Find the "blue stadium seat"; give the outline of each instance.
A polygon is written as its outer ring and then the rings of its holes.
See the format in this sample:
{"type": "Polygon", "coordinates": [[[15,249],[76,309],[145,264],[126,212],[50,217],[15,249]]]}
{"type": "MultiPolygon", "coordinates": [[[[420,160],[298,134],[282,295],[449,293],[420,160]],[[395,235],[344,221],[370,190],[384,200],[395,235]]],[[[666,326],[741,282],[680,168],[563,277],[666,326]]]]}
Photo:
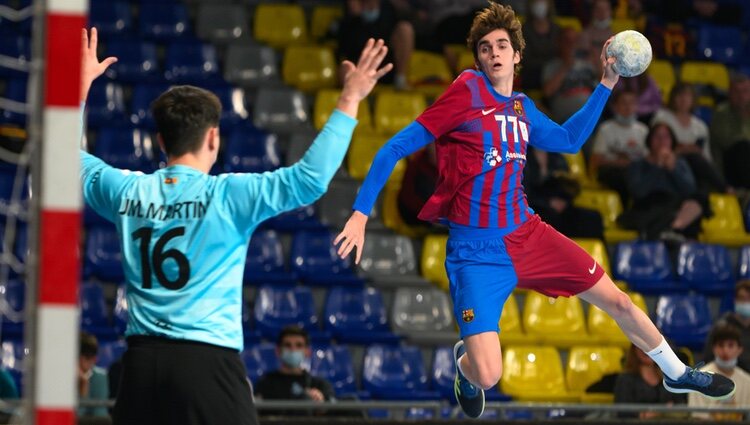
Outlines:
{"type": "Polygon", "coordinates": [[[184,4],[178,2],[173,3],[151,4],[146,7],[140,9],[139,22],[139,33],[142,38],[162,41],[166,41],[180,38],[191,34],[190,20],[188,12],[184,4]]]}
{"type": "Polygon", "coordinates": [[[735,27],[723,27],[703,24],[698,30],[697,53],[699,58],[731,65],[739,62],[742,52],[743,45],[742,42],[743,38],[742,29],[735,27]]]}
{"type": "Polygon", "coordinates": [[[387,320],[387,314],[381,294],[377,289],[358,285],[348,285],[344,286],[335,286],[329,290],[325,304],[324,313],[324,327],[329,330],[338,341],[352,344],[379,343],[395,343],[400,339],[389,330],[387,320]]]}
{"type": "Polygon", "coordinates": [[[282,245],[278,232],[270,230],[261,230],[254,232],[249,244],[248,249],[244,272],[244,281],[251,284],[270,283],[292,283],[296,280],[294,274],[286,271],[282,245]]]}
{"type": "Polygon", "coordinates": [[[120,359],[124,353],[127,347],[125,340],[121,339],[112,341],[108,341],[99,344],[97,355],[97,360],[96,365],[105,369],[107,369],[114,363],[120,359]]]}
{"type": "Polygon", "coordinates": [[[251,381],[255,384],[262,375],[268,372],[278,369],[279,366],[274,344],[270,343],[262,343],[245,348],[241,354],[247,370],[247,374],[251,381]]]}
{"type": "Polygon", "coordinates": [[[90,1],[89,22],[91,27],[96,27],[99,34],[104,39],[121,37],[126,34],[132,31],[132,19],[130,6],[126,1],[90,1]]]}
{"type": "MultiPolygon", "coordinates": [[[[7,210],[9,208],[25,208],[30,198],[30,188],[28,174],[24,179],[24,183],[18,188],[19,192],[14,194],[15,186],[18,170],[15,166],[10,166],[0,165],[0,210],[7,210]],[[14,198],[18,201],[13,201],[14,198]]],[[[4,222],[5,216],[0,214],[0,218],[4,222]]]]}
{"type": "Polygon", "coordinates": [[[328,380],[332,385],[337,396],[356,394],[357,392],[353,363],[349,349],[345,345],[333,346],[324,344],[312,347],[311,366],[310,371],[312,375],[328,380]]]}
{"type": "MultiPolygon", "coordinates": [[[[750,233],[750,201],[749,203],[745,203],[745,205],[743,213],[743,217],[745,226],[745,230],[750,233]]],[[[747,70],[746,75],[750,75],[750,65],[747,70]]],[[[750,42],[749,41],[748,46],[750,46],[750,42]]]]}
{"type": "Polygon", "coordinates": [[[18,280],[10,280],[0,287],[0,293],[3,297],[9,309],[2,309],[2,335],[3,339],[22,339],[23,335],[25,296],[25,282],[18,280]]]}
{"type": "Polygon", "coordinates": [[[363,388],[371,393],[373,398],[393,400],[432,400],[439,399],[440,395],[437,391],[431,391],[427,389],[427,377],[420,350],[414,346],[403,346],[375,344],[368,347],[365,354],[362,380],[363,388]]]}
{"type": "MultiPolygon", "coordinates": [[[[27,99],[27,77],[20,77],[8,79],[5,93],[3,97],[16,102],[25,103],[27,99]]],[[[9,110],[3,110],[0,118],[0,122],[2,122],[24,126],[26,125],[27,116],[25,112],[17,112],[9,110]]]]}
{"type": "Polygon", "coordinates": [[[685,243],[680,247],[678,258],[677,273],[680,279],[692,289],[701,293],[711,295],[719,295],[733,291],[735,281],[731,259],[728,251],[725,246],[699,243],[685,243]]]}
{"type": "Polygon", "coordinates": [[[222,130],[231,128],[245,121],[249,117],[249,113],[245,106],[245,93],[244,89],[227,85],[220,85],[208,89],[218,97],[222,105],[222,112],[220,124],[222,130]]]}
{"type": "Polygon", "coordinates": [[[159,67],[156,45],[154,43],[135,39],[115,39],[107,43],[106,56],[114,56],[118,58],[118,61],[107,69],[106,74],[109,78],[128,83],[142,83],[152,81],[156,82],[160,81],[163,77],[159,67]]]}
{"type": "MultiPolygon", "coordinates": [[[[28,65],[31,58],[31,46],[30,39],[22,36],[9,35],[7,36],[0,37],[0,55],[9,56],[7,57],[17,59],[17,63],[21,66],[24,62],[28,65]]],[[[28,75],[28,73],[23,71],[16,70],[3,66],[0,69],[0,77],[4,78],[13,77],[24,77],[28,75]]]]}
{"type": "Polygon", "coordinates": [[[7,340],[3,341],[1,354],[2,358],[2,365],[12,376],[20,395],[23,394],[22,384],[23,368],[24,360],[29,351],[23,344],[22,340],[18,339],[19,340],[7,340]]]}
{"type": "Polygon", "coordinates": [[[653,241],[633,241],[631,242],[623,242],[617,245],[614,263],[614,269],[613,273],[616,280],[622,280],[627,282],[629,288],[634,291],[646,294],[655,294],[685,291],[686,286],[677,281],[674,275],[670,258],[666,247],[663,242],[653,241]]]}
{"type": "Polygon", "coordinates": [[[114,127],[103,127],[98,133],[94,151],[95,155],[113,167],[135,171],[142,171],[148,173],[155,171],[154,154],[154,147],[150,134],[144,130],[127,127],[122,128],[114,127]]]}
{"type": "Polygon", "coordinates": [[[92,208],[88,205],[84,203],[83,211],[83,215],[84,225],[86,228],[91,227],[101,226],[105,226],[110,224],[110,222],[100,215],[92,208]]]}
{"type": "Polygon", "coordinates": [[[360,281],[351,268],[351,262],[349,258],[342,259],[338,256],[336,248],[333,243],[335,235],[326,229],[297,232],[293,238],[290,255],[292,269],[300,279],[309,284],[318,285],[344,284],[360,281]]]}
{"type": "MultiPolygon", "coordinates": [[[[0,34],[9,34],[15,36],[21,34],[30,38],[31,34],[32,18],[28,17],[18,22],[12,21],[1,16],[0,17],[0,34]]],[[[3,5],[15,10],[21,10],[31,6],[33,0],[21,0],[17,1],[11,0],[0,0],[0,5],[3,5]]]]}
{"type": "Polygon", "coordinates": [[[311,339],[330,338],[330,334],[319,332],[318,327],[318,318],[314,304],[311,290],[307,287],[275,284],[277,285],[264,285],[259,288],[255,299],[254,316],[256,327],[265,338],[275,339],[282,328],[288,325],[298,325],[309,332],[311,339]]]}
{"type": "Polygon", "coordinates": [[[14,254],[18,260],[21,264],[25,264],[29,254],[28,235],[28,225],[24,222],[20,221],[17,222],[15,238],[14,250],[14,254]]]}
{"type": "Polygon", "coordinates": [[[738,279],[750,279],[750,244],[741,248],[738,261],[738,279]]]}
{"type": "Polygon", "coordinates": [[[261,227],[265,228],[269,228],[281,231],[291,231],[315,229],[324,229],[323,225],[318,221],[314,205],[308,205],[279,215],[262,222],[261,227]]]}
{"type": "Polygon", "coordinates": [[[277,169],[280,165],[280,155],[277,143],[277,137],[255,127],[249,123],[244,123],[232,129],[225,147],[224,158],[224,172],[239,172],[260,173],[277,169]]]}
{"type": "Polygon", "coordinates": [[[172,83],[199,83],[203,85],[211,83],[219,82],[219,69],[215,47],[212,45],[195,41],[174,42],[167,48],[165,60],[165,70],[164,75],[167,80],[172,83]]]}
{"type": "Polygon", "coordinates": [[[102,288],[98,283],[92,282],[85,282],[80,285],[80,294],[79,292],[81,311],[81,323],[83,330],[95,335],[99,341],[110,341],[116,339],[117,335],[110,323],[110,317],[106,305],[102,288]]]}
{"type": "Polygon", "coordinates": [[[87,100],[87,106],[86,110],[88,127],[97,128],[104,126],[110,127],[125,124],[126,111],[123,87],[116,83],[103,80],[93,82],[87,100]]]}
{"type": "Polygon", "coordinates": [[[122,255],[119,240],[114,226],[107,226],[105,227],[94,227],[87,230],[86,241],[86,252],[84,264],[84,277],[94,276],[102,280],[110,282],[119,282],[123,280],[124,274],[122,264],[122,255]]]}
{"type": "Polygon", "coordinates": [[[132,124],[142,128],[155,129],[156,127],[154,120],[151,114],[150,107],[151,103],[159,97],[159,95],[170,87],[166,84],[141,84],[135,86],[132,94],[130,111],[131,113],[130,120],[132,124]]]}
{"type": "Polygon", "coordinates": [[[128,306],[126,296],[126,289],[125,285],[119,285],[116,292],[113,311],[113,322],[116,332],[120,335],[124,335],[127,326],[128,318],[128,306]]]}
{"type": "Polygon", "coordinates": [[[712,322],[707,299],[701,295],[665,295],[658,298],[656,309],[656,325],[666,337],[672,339],[677,346],[686,346],[692,349],[702,349],[712,325],[712,322]]]}

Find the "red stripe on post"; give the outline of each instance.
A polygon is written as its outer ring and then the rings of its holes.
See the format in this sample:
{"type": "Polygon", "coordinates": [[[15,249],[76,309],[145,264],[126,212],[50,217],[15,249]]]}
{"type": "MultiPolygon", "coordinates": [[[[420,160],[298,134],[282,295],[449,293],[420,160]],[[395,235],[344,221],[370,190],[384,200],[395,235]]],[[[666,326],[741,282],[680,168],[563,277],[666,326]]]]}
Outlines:
{"type": "Polygon", "coordinates": [[[46,65],[45,96],[44,105],[49,106],[69,106],[78,107],[80,103],[81,34],[82,29],[86,26],[86,17],[82,15],[66,15],[53,13],[46,17],[47,28],[46,41],[46,65]]]}
{"type": "Polygon", "coordinates": [[[40,275],[39,302],[43,304],[54,304],[77,305],[78,301],[78,286],[80,270],[79,257],[80,225],[80,212],[41,211],[40,240],[40,275]]]}
{"type": "Polygon", "coordinates": [[[49,425],[72,424],[76,423],[75,422],[74,410],[51,409],[38,408],[36,411],[36,425],[49,425]]]}

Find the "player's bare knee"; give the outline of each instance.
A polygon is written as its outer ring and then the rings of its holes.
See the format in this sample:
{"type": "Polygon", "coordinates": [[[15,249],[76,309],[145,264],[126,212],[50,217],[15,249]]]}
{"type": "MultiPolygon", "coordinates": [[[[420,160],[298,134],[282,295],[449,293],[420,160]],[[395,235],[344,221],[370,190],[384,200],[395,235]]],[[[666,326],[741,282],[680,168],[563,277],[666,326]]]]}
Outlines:
{"type": "Polygon", "coordinates": [[[495,386],[499,381],[501,377],[502,373],[502,364],[499,362],[494,364],[488,364],[483,367],[478,368],[478,380],[475,384],[485,390],[487,390],[495,386]]]}
{"type": "Polygon", "coordinates": [[[631,299],[627,294],[621,291],[617,291],[615,297],[611,300],[610,315],[616,318],[614,319],[627,317],[633,314],[633,309],[636,308],[631,299]]]}

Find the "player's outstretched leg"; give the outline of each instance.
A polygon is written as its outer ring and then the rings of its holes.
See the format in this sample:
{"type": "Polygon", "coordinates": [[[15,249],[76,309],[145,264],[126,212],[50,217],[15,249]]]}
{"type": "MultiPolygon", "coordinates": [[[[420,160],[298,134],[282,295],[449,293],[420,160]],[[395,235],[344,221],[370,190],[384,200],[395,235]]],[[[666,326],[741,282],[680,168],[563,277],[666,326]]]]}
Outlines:
{"type": "Polygon", "coordinates": [[[454,383],[454,391],[457,401],[466,415],[472,418],[478,418],[484,412],[485,402],[484,390],[472,384],[463,374],[459,365],[459,360],[466,352],[463,340],[459,340],[454,347],[454,360],[456,371],[456,375],[454,383]]]}
{"type": "Polygon", "coordinates": [[[634,305],[629,296],[617,288],[610,278],[605,274],[594,286],[578,295],[582,299],[602,309],[615,319],[619,326],[631,341],[653,359],[660,368],[664,374],[663,384],[666,389],[675,393],[699,393],[709,398],[719,400],[730,398],[735,393],[735,385],[733,381],[726,377],[686,366],[678,358],[654,324],[644,312],[634,305]]]}

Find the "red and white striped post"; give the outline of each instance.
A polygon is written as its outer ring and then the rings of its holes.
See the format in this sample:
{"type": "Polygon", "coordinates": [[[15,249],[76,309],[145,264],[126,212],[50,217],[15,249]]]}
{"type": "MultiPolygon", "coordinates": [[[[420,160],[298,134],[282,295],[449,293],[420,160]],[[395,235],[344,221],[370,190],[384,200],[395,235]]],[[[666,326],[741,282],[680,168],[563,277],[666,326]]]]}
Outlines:
{"type": "Polygon", "coordinates": [[[79,174],[80,116],[81,29],[86,26],[88,0],[47,0],[43,115],[41,190],[41,208],[39,226],[39,281],[36,342],[36,365],[34,385],[35,423],[41,425],[74,425],[77,399],[76,385],[79,323],[78,290],[79,280],[79,238],[82,200],[79,174]]]}

